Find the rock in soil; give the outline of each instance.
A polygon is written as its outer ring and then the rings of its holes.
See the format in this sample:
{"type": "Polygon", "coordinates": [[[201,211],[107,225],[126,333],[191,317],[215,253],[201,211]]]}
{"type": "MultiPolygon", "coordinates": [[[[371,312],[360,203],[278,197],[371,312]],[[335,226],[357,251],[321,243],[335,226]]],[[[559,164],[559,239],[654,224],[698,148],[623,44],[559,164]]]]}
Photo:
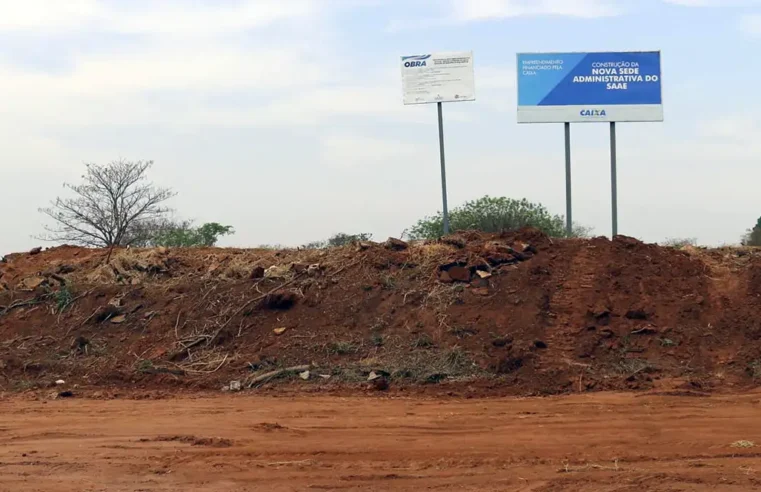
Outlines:
{"type": "Polygon", "coordinates": [[[381,376],[375,379],[371,382],[371,386],[374,390],[379,391],[385,391],[389,389],[389,383],[387,379],[387,378],[381,376]]]}
{"type": "Polygon", "coordinates": [[[469,269],[465,267],[461,266],[456,266],[449,268],[446,272],[453,281],[458,282],[466,283],[470,282],[471,278],[471,274],[469,269]]]}
{"type": "Polygon", "coordinates": [[[386,249],[397,251],[402,251],[408,249],[409,245],[405,242],[399,239],[393,238],[389,238],[384,245],[386,249]]]}
{"type": "Polygon", "coordinates": [[[441,238],[441,242],[455,247],[459,249],[462,249],[466,247],[467,243],[466,239],[460,236],[456,235],[452,235],[441,238]]]}

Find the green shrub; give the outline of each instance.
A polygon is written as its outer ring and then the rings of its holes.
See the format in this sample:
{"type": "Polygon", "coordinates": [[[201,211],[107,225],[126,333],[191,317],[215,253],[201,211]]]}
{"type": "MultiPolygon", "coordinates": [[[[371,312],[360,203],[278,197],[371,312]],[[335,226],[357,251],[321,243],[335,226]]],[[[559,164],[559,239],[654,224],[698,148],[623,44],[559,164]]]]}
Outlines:
{"type": "MultiPolygon", "coordinates": [[[[553,215],[541,204],[530,202],[525,199],[518,200],[505,197],[495,197],[485,196],[476,200],[467,202],[463,205],[452,209],[449,214],[451,232],[466,230],[475,230],[496,233],[528,227],[534,227],[553,237],[567,237],[565,218],[560,215],[553,215]]],[[[443,227],[443,214],[439,212],[435,215],[419,220],[410,230],[409,235],[410,239],[436,239],[442,235],[443,227]]],[[[575,225],[571,237],[586,237],[591,231],[587,228],[575,225]]]]}

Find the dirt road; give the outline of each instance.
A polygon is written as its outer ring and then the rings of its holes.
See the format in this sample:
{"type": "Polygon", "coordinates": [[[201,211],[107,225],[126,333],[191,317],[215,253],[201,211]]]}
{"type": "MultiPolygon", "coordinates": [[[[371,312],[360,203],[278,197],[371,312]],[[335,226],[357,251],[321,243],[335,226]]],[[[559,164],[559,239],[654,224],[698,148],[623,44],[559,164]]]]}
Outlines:
{"type": "Polygon", "coordinates": [[[541,491],[750,490],[761,486],[761,394],[706,397],[682,397],[605,394],[544,399],[455,400],[316,397],[256,397],[247,395],[159,400],[82,400],[31,401],[14,398],[0,401],[0,491],[197,491],[382,490],[508,490],[541,491]]]}

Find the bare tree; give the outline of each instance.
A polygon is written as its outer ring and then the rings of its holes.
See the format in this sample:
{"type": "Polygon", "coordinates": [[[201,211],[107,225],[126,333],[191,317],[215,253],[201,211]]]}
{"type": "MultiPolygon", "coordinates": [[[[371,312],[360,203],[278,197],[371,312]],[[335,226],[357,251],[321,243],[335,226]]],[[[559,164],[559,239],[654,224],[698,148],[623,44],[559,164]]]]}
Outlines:
{"type": "Polygon", "coordinates": [[[156,187],[146,179],[146,172],[153,165],[152,161],[132,161],[117,160],[106,165],[86,164],[86,173],[82,178],[84,183],[77,185],[63,184],[76,195],[70,198],[58,198],[48,207],[39,210],[55,221],[55,226],[45,228],[48,234],[41,239],[94,247],[128,246],[141,240],[143,235],[152,230],[151,224],[160,223],[171,210],[161,204],[176,194],[170,189],[156,187]]]}

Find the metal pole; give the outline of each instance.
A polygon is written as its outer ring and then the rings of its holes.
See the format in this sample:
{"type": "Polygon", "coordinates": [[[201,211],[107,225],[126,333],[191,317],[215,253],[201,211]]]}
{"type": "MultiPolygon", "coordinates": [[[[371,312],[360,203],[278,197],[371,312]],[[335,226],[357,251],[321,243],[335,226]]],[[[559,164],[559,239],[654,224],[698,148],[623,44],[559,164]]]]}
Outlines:
{"type": "Polygon", "coordinates": [[[573,229],[572,210],[572,198],[571,175],[571,147],[570,122],[565,122],[565,143],[566,187],[566,228],[567,236],[571,237],[573,229]]]}
{"type": "Polygon", "coordinates": [[[612,235],[615,237],[618,233],[618,218],[617,195],[617,176],[616,137],[616,126],[615,122],[610,122],[610,140],[611,162],[611,181],[612,203],[612,235]]]}
{"type": "Polygon", "coordinates": [[[437,102],[438,114],[438,119],[439,141],[440,151],[441,173],[443,208],[443,234],[448,236],[450,228],[447,200],[446,176],[445,163],[444,137],[443,126],[443,117],[442,102],[437,102]]]}

